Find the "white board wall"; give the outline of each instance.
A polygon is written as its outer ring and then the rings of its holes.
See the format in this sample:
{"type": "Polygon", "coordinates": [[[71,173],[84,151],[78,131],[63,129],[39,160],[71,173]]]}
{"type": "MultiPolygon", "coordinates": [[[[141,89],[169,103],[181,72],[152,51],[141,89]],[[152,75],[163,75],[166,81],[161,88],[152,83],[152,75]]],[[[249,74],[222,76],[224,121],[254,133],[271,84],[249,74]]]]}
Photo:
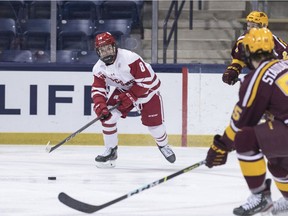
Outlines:
{"type": "MultiPolygon", "coordinates": [[[[4,72],[3,70],[0,74],[0,132],[51,132],[62,133],[75,131],[93,119],[95,115],[92,110],[92,115],[84,115],[85,95],[85,87],[87,100],[87,88],[91,85],[93,80],[91,72],[66,72],[56,71],[46,72],[10,71],[4,72]],[[60,100],[59,104],[56,100],[60,100]]],[[[221,74],[216,74],[204,73],[198,74],[190,73],[188,76],[188,134],[195,135],[222,133],[227,125],[235,103],[237,103],[239,83],[233,86],[229,86],[223,83],[221,79],[221,74]]],[[[165,122],[168,134],[181,134],[182,130],[182,73],[157,73],[162,83],[161,92],[164,102],[165,122]]],[[[140,117],[129,117],[124,120],[120,119],[118,130],[121,133],[134,134],[148,134],[147,129],[141,123],[140,117]]],[[[84,131],[84,133],[101,132],[100,123],[97,123],[84,131]]]]}

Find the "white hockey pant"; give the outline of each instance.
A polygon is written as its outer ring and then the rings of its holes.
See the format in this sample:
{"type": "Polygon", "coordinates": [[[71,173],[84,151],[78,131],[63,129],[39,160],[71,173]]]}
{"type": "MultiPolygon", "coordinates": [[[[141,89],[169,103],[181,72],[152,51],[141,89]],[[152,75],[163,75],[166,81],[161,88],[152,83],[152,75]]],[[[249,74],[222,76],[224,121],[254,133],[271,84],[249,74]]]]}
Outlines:
{"type": "MultiPolygon", "coordinates": [[[[102,127],[104,143],[106,148],[114,148],[118,143],[117,123],[117,122],[121,116],[121,113],[117,110],[113,110],[112,112],[111,110],[112,117],[108,120],[103,123],[102,122],[102,127]]],[[[151,135],[159,146],[164,146],[168,144],[168,137],[167,135],[165,126],[162,124],[158,126],[152,126],[154,127],[149,126],[148,129],[151,135]]]]}

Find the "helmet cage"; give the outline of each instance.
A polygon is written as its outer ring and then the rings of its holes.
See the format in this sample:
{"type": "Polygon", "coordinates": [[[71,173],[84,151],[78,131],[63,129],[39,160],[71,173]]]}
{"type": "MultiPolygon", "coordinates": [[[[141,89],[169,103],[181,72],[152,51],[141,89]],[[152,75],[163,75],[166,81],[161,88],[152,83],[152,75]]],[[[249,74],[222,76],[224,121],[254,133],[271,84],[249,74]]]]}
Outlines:
{"type": "Polygon", "coordinates": [[[97,48],[96,47],[96,51],[100,58],[105,64],[110,65],[108,64],[113,64],[116,57],[117,52],[116,45],[117,44],[109,44],[101,46],[97,48]]]}
{"type": "Polygon", "coordinates": [[[263,26],[259,23],[257,23],[249,21],[246,23],[246,29],[249,30],[252,28],[262,28],[263,26]]]}

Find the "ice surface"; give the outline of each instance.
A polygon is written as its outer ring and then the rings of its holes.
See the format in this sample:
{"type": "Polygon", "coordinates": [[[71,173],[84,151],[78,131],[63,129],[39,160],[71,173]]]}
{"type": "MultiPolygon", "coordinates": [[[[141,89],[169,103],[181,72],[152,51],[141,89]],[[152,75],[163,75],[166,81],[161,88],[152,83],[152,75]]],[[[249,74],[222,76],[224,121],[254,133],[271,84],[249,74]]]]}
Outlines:
{"type": "MultiPolygon", "coordinates": [[[[178,171],[186,167],[205,159],[207,148],[201,148],[191,147],[187,148],[177,147],[173,148],[176,154],[177,159],[175,163],[171,164],[165,160],[157,147],[119,146],[118,151],[118,158],[116,168],[112,169],[97,169],[94,160],[95,156],[103,151],[103,147],[95,146],[73,146],[65,145],[50,153],[45,152],[45,145],[0,145],[0,216],[76,216],[86,215],[60,203],[57,198],[59,192],[64,192],[76,199],[95,205],[100,205],[124,195],[139,188],[178,171]],[[48,176],[56,176],[58,180],[48,180],[48,176]]],[[[164,183],[135,195],[92,214],[106,216],[194,216],[231,216],[233,208],[243,204],[250,195],[243,177],[242,177],[236,156],[234,152],[229,155],[227,165],[210,169],[203,165],[187,173],[178,176],[164,183]]],[[[272,188],[272,197],[275,201],[282,196],[273,183],[272,188]]]]}

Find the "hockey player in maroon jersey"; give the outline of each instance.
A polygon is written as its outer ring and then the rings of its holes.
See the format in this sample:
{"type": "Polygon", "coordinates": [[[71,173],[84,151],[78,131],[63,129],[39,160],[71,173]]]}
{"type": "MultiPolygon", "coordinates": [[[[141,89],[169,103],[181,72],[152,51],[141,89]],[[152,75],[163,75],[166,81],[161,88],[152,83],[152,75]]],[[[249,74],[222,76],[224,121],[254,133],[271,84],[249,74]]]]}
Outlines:
{"type": "Polygon", "coordinates": [[[239,91],[239,100],[235,106],[232,114],[230,123],[222,136],[215,134],[214,141],[207,154],[206,161],[206,165],[210,168],[214,166],[222,165],[226,163],[228,153],[235,149],[242,173],[251,192],[251,194],[246,203],[233,210],[234,215],[252,215],[272,209],[272,215],[288,215],[288,60],[281,60],[277,59],[273,51],[275,46],[273,34],[266,28],[251,28],[243,38],[244,63],[252,70],[243,78],[239,91]],[[271,200],[271,194],[270,190],[271,180],[266,178],[266,160],[269,171],[272,175],[277,187],[284,197],[273,204],[271,200]],[[265,112],[269,113],[270,119],[263,123],[257,124],[265,112]]]}
{"type": "Polygon", "coordinates": [[[176,158],[174,153],[168,144],[168,139],[163,121],[163,105],[161,96],[159,91],[160,81],[150,65],[147,63],[137,54],[128,50],[117,48],[115,38],[108,32],[96,35],[95,42],[96,51],[100,58],[93,68],[94,80],[91,91],[94,104],[94,110],[97,116],[102,116],[102,127],[105,146],[105,152],[95,158],[97,167],[114,167],[117,156],[117,147],[118,143],[117,128],[117,123],[120,117],[125,118],[129,112],[135,107],[141,112],[141,120],[143,125],[147,126],[150,133],[156,142],[159,149],[166,159],[171,163],[175,162],[176,158]],[[119,101],[121,103],[119,107],[109,113],[108,107],[116,105],[119,101]],[[108,87],[115,87],[115,89],[108,99],[108,87]]]}
{"type": "MultiPolygon", "coordinates": [[[[243,40],[245,33],[238,38],[233,47],[231,53],[232,61],[230,65],[229,64],[222,76],[222,78],[223,82],[228,84],[230,85],[234,85],[237,81],[239,79],[237,79],[242,70],[242,68],[246,66],[243,60],[241,55],[242,51],[242,47],[243,40]]],[[[246,17],[247,25],[247,30],[248,30],[254,27],[259,28],[268,27],[268,16],[263,12],[257,11],[253,11],[246,17]]],[[[275,46],[274,51],[275,56],[279,59],[284,59],[288,58],[287,54],[288,52],[288,47],[286,42],[274,35],[273,34],[273,38],[275,46]]]]}

